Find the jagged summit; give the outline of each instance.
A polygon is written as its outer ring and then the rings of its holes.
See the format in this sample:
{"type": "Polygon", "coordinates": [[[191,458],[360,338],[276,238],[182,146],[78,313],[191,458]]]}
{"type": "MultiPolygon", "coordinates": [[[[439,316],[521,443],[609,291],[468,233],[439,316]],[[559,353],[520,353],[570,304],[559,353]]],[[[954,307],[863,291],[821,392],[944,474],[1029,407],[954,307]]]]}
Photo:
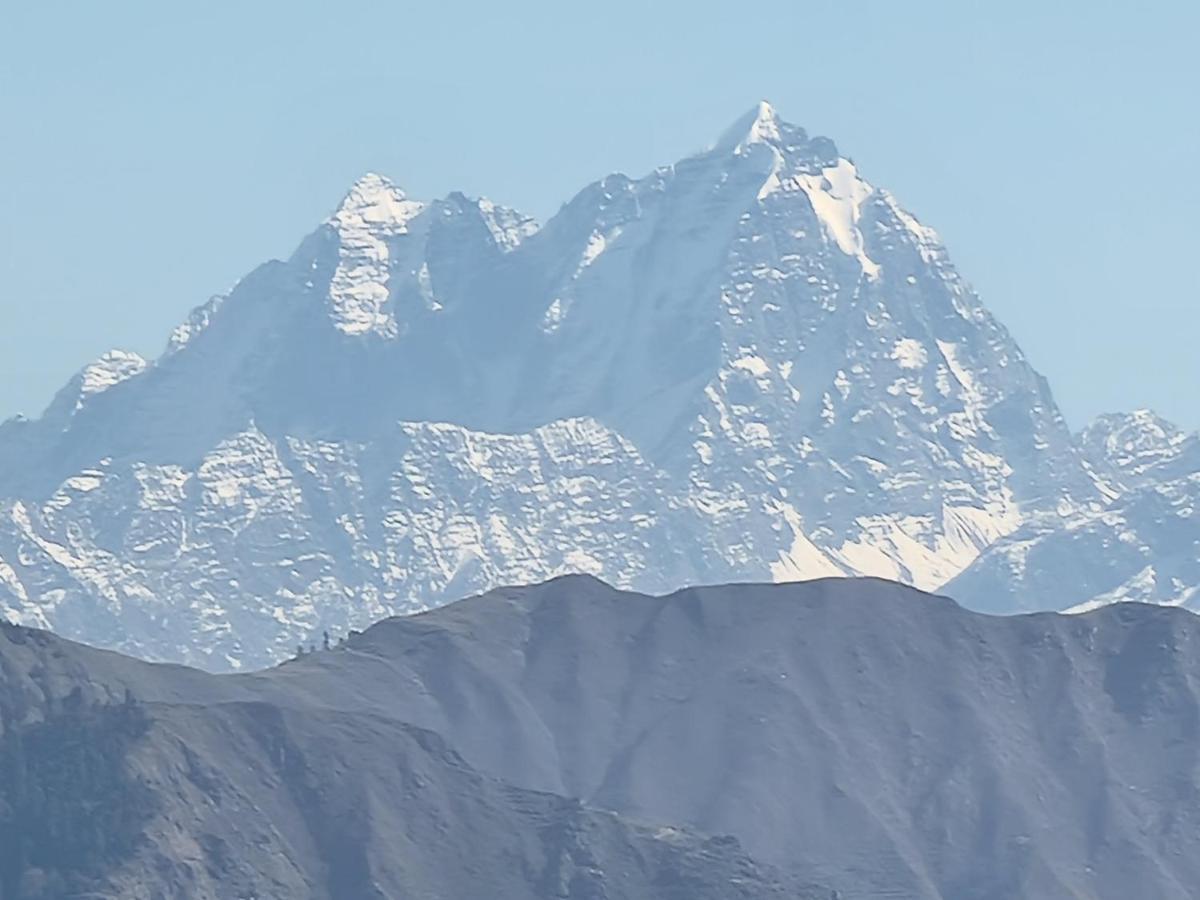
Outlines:
{"type": "Polygon", "coordinates": [[[781,118],[775,108],[764,99],[747,111],[730,125],[710,148],[709,153],[741,155],[758,146],[770,147],[779,156],[793,157],[793,162],[813,168],[836,165],[841,156],[834,141],[824,136],[810,136],[806,130],[781,118]]]}
{"type": "Polygon", "coordinates": [[[350,188],[330,220],[337,227],[351,229],[365,227],[388,229],[400,229],[425,206],[421,202],[408,200],[404,191],[388,178],[370,171],[358,179],[350,188]]]}
{"type": "Polygon", "coordinates": [[[1183,441],[1187,435],[1183,430],[1151,409],[1142,408],[1126,413],[1113,413],[1100,415],[1081,431],[1080,438],[1085,444],[1094,445],[1110,454],[1118,454],[1123,451],[1135,451],[1141,449],[1152,449],[1175,445],[1183,441]]]}
{"type": "Polygon", "coordinates": [[[783,138],[780,132],[781,123],[776,111],[770,103],[763,100],[739,117],[722,134],[714,146],[714,150],[729,151],[751,144],[777,142],[783,138]]]}
{"type": "Polygon", "coordinates": [[[1100,415],[1080,432],[1078,441],[1087,459],[1099,470],[1120,478],[1141,477],[1152,471],[1174,471],[1177,476],[1190,472],[1189,456],[1200,460],[1200,436],[1188,433],[1152,410],[1142,408],[1131,412],[1100,415]]]}

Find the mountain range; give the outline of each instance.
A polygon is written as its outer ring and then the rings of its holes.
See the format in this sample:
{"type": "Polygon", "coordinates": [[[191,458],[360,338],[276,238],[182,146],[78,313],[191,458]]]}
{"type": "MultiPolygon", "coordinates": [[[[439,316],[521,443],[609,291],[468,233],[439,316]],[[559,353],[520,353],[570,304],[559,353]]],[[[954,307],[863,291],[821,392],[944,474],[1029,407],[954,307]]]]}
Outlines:
{"type": "Polygon", "coordinates": [[[585,188],[545,224],[483,199],[413,200],[384,176],[366,175],[288,260],[267,262],[189,315],[154,361],[114,350],[71,379],[40,417],[0,424],[0,612],[11,621],[148,657],[220,670],[260,666],[390,614],[414,612],[493,587],[581,572],[651,594],[702,583],[874,575],[948,593],[969,607],[996,612],[1086,608],[1121,600],[1200,604],[1200,441],[1145,411],[1105,417],[1073,435],[1043,379],[957,271],[936,233],[863,176],[833,142],[785,122],[764,102],[733,123],[710,148],[638,179],[613,174],[585,188]]]}
{"type": "Polygon", "coordinates": [[[0,626],[0,900],[55,898],[465,898],[883,900],[1062,898],[1186,900],[1200,881],[1197,730],[1200,725],[1200,618],[1150,604],[1118,604],[1076,615],[986,616],[894,583],[868,579],[688,589],[660,598],[619,591],[587,576],[567,576],[539,586],[504,589],[418,615],[389,619],[333,647],[255,674],[211,674],[174,665],[147,663],[18,626],[0,626]]]}

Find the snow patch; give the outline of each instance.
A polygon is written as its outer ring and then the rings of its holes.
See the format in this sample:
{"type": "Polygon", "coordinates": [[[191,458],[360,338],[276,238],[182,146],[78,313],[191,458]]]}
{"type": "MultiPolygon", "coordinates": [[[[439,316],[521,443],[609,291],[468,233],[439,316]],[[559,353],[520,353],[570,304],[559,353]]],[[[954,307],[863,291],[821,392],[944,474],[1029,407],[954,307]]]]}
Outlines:
{"type": "Polygon", "coordinates": [[[114,349],[102,355],[99,359],[85,367],[81,374],[80,394],[76,404],[76,409],[81,408],[88,399],[116,385],[145,371],[149,364],[144,358],[133,352],[114,349]]]}
{"type": "Polygon", "coordinates": [[[926,365],[928,356],[924,346],[914,338],[903,338],[896,341],[892,351],[891,358],[897,361],[902,369],[920,369],[926,365]]]}
{"type": "Polygon", "coordinates": [[[567,305],[561,298],[555,297],[544,312],[542,320],[542,329],[544,333],[551,334],[558,330],[562,323],[565,317],[567,305]]]}
{"type": "Polygon", "coordinates": [[[843,158],[833,166],[823,168],[820,174],[802,174],[795,176],[795,181],[807,196],[826,234],[843,253],[858,260],[864,273],[871,279],[878,278],[880,271],[879,265],[867,256],[863,234],[858,226],[863,205],[874,192],[874,188],[859,176],[853,163],[843,158]]]}
{"type": "Polygon", "coordinates": [[[856,540],[846,541],[828,554],[835,563],[841,565],[849,574],[882,577],[911,584],[923,590],[937,589],[964,570],[986,547],[1015,530],[1020,523],[1021,517],[1010,491],[1006,487],[996,499],[981,506],[949,505],[943,507],[940,524],[933,518],[914,516],[864,516],[856,520],[862,532],[856,540]]]}
{"type": "Polygon", "coordinates": [[[789,548],[779,551],[778,559],[770,564],[771,577],[775,583],[791,582],[824,577],[839,577],[847,575],[846,570],[836,564],[810,540],[804,530],[800,515],[790,503],[780,503],[778,511],[792,531],[792,541],[789,548]]]}
{"type": "Polygon", "coordinates": [[[758,355],[748,354],[738,358],[731,363],[733,368],[749,372],[754,375],[760,377],[767,376],[770,372],[770,368],[767,362],[758,355]]]}
{"type": "Polygon", "coordinates": [[[226,295],[217,295],[212,297],[204,304],[192,310],[186,321],[182,323],[174,329],[169,338],[166,353],[168,355],[178,352],[209,326],[213,318],[226,299],[226,295]]]}
{"type": "Polygon", "coordinates": [[[576,274],[594,263],[609,247],[621,233],[620,227],[615,227],[606,234],[598,231],[592,232],[584,249],[581,258],[576,274]]]}

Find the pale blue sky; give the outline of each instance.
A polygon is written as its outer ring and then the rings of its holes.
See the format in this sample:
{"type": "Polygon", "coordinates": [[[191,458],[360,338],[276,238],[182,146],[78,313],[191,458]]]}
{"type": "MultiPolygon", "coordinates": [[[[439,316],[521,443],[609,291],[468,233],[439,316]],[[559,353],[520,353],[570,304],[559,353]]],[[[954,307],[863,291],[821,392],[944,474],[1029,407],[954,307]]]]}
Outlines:
{"type": "Polygon", "coordinates": [[[615,170],[637,175],[701,148],[755,101],[769,98],[784,118],[835,139],[866,175],[941,232],[958,264],[1048,377],[1073,426],[1100,411],[1150,406],[1191,428],[1200,427],[1200,287],[1194,246],[1200,231],[1200,127],[1197,123],[1199,4],[1192,2],[801,2],[559,2],[313,3],[99,4],[8,0],[0,29],[0,416],[38,412],[73,371],[111,346],[156,355],[185,313],[270,256],[286,255],[366,169],[387,173],[416,197],[434,197],[459,188],[546,217],[586,183],[615,170]]]}

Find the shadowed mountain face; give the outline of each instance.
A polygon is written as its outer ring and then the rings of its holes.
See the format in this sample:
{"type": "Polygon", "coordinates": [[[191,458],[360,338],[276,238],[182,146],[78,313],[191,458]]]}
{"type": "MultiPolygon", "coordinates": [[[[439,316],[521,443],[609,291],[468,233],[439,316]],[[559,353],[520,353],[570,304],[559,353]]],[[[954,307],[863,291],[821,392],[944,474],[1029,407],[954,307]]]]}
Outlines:
{"type": "Polygon", "coordinates": [[[358,900],[401,898],[629,899],[828,898],[777,868],[756,863],[729,836],[703,837],[683,827],[655,826],[549,793],[519,788],[473,769],[437,735],[402,722],[399,710],[333,709],[305,699],[301,690],[287,699],[261,700],[259,688],[103,657],[40,632],[6,628],[0,639],[4,725],[0,753],[0,900],[77,897],[200,900],[243,898],[358,900]],[[156,701],[132,700],[125,690],[142,689],[156,701]]]}
{"type": "Polygon", "coordinates": [[[619,591],[588,577],[568,577],[534,587],[504,589],[418,616],[388,620],[336,647],[258,674],[218,676],[137,661],[12,627],[0,637],[4,812],[32,808],[42,835],[72,834],[74,856],[53,865],[44,842],[4,856],[5,900],[19,876],[35,886],[66,878],[112,896],[794,897],[815,883],[843,898],[1189,898],[1200,881],[1200,621],[1184,611],[1126,604],[1074,616],[987,617],[900,585],[874,580],[833,580],[787,585],[698,588],[659,598],[619,591]],[[78,807],[47,809],[37,805],[38,790],[67,771],[88,804],[129,783],[132,808],[112,810],[111,841],[74,832],[78,807]],[[46,730],[99,735],[91,762],[72,762],[78,742],[47,742],[46,730]],[[70,758],[61,765],[30,764],[29,748],[49,746],[70,758]],[[21,747],[28,776],[11,778],[21,747]]]}

